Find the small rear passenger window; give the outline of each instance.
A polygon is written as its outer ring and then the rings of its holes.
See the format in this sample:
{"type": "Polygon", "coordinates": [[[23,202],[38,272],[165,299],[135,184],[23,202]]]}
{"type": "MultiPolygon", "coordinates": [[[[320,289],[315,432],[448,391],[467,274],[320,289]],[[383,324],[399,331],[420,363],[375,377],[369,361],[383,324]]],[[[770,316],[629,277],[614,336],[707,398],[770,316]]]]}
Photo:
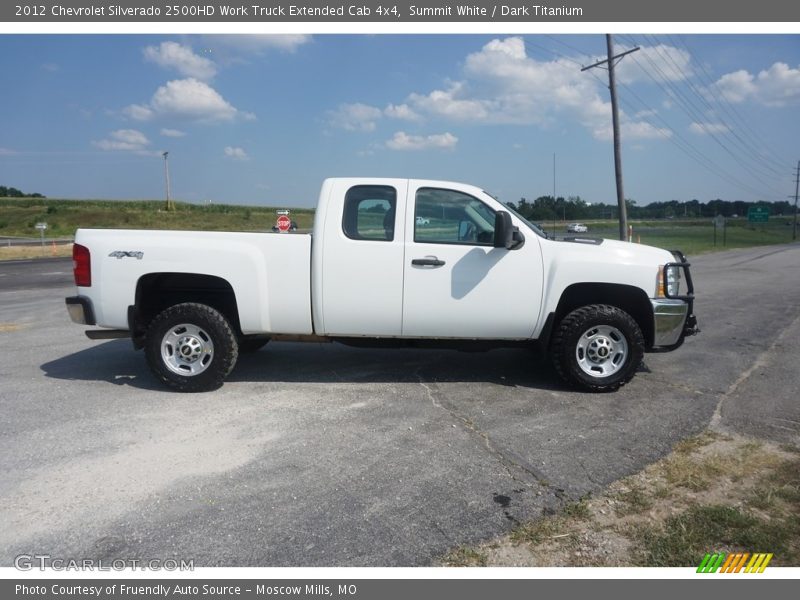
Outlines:
{"type": "Polygon", "coordinates": [[[348,238],[356,240],[391,241],[394,239],[394,232],[396,217],[396,189],[390,186],[360,185],[350,188],[347,192],[345,198],[342,227],[345,234],[348,238]]]}

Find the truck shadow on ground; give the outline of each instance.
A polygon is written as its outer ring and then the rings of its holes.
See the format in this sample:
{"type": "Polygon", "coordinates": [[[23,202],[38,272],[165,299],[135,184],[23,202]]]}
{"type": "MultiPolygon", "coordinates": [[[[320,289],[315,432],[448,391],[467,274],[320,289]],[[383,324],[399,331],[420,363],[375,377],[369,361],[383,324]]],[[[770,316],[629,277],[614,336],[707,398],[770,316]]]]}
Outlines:
{"type": "Polygon", "coordinates": [[[40,366],[46,377],[70,381],[101,381],[123,386],[127,386],[156,391],[165,389],[151,373],[141,352],[134,352],[130,341],[124,338],[100,343],[90,342],[91,346],[85,349],[45,363],[40,366]]]}
{"type": "MultiPolygon", "coordinates": [[[[497,349],[484,352],[463,352],[448,350],[414,349],[366,349],[345,347],[339,344],[320,344],[272,342],[258,352],[240,355],[237,366],[227,378],[229,382],[322,383],[396,383],[477,382],[542,390],[571,391],[556,375],[545,356],[528,349],[497,349]]],[[[45,363],[40,366],[46,377],[64,380],[101,381],[148,390],[170,391],[155,379],[147,366],[143,353],[132,351],[130,340],[113,340],[96,344],[84,350],[45,363]]]]}

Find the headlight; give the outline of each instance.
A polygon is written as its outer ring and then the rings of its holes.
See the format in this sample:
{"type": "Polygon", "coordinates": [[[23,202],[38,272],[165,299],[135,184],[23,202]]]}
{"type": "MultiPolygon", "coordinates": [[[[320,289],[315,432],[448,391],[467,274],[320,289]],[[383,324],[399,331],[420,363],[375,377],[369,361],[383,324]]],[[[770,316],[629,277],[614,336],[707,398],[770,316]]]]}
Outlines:
{"type": "MultiPolygon", "coordinates": [[[[667,269],[666,278],[667,291],[669,296],[678,296],[680,293],[680,284],[681,278],[680,271],[680,267],[672,266],[667,269]]],[[[666,297],[664,286],[664,265],[660,265],[658,270],[656,290],[656,297],[666,297]]]]}
{"type": "Polygon", "coordinates": [[[667,287],[668,295],[673,296],[678,296],[680,293],[680,282],[681,278],[680,271],[680,267],[671,267],[667,269],[667,287]]]}

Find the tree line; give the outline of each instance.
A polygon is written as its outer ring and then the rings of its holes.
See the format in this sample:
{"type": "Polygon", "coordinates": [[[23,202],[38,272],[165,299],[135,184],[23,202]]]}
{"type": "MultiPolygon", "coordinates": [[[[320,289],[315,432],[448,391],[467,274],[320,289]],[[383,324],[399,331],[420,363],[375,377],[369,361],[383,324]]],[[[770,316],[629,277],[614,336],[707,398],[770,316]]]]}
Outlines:
{"type": "MultiPolygon", "coordinates": [[[[790,215],[794,213],[794,204],[787,201],[765,202],[728,201],[720,199],[702,202],[695,199],[687,201],[674,200],[663,202],[655,202],[642,206],[637,205],[636,200],[626,199],[627,218],[636,219],[686,218],[712,218],[718,215],[727,217],[746,216],[749,208],[754,206],[767,207],[771,216],[790,215]]],[[[599,203],[590,205],[578,196],[563,197],[541,196],[530,202],[523,197],[517,203],[507,202],[508,206],[517,211],[529,220],[543,222],[557,220],[571,221],[595,219],[618,219],[618,207],[616,203],[612,204],[599,203]]]]}
{"type": "Polygon", "coordinates": [[[46,198],[42,194],[36,193],[25,193],[13,187],[0,186],[0,197],[17,198],[46,198]]]}

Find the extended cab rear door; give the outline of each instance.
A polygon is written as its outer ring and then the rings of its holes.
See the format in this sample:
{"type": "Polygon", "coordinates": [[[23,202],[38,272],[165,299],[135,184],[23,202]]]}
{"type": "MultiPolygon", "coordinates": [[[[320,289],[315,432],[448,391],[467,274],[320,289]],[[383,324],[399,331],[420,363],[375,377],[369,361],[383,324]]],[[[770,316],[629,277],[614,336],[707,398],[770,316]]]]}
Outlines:
{"type": "Polygon", "coordinates": [[[517,251],[492,247],[495,211],[503,207],[472,186],[410,180],[408,190],[408,207],[405,222],[406,246],[404,276],[402,333],[404,337],[474,338],[491,339],[523,339],[532,337],[538,318],[542,299],[543,269],[538,236],[528,230],[523,230],[527,243],[517,251]]]}
{"type": "Polygon", "coordinates": [[[315,296],[315,331],[332,336],[385,336],[396,337],[402,334],[403,277],[406,199],[408,179],[332,179],[328,188],[324,208],[324,231],[314,250],[314,281],[322,293],[315,296]]]}

